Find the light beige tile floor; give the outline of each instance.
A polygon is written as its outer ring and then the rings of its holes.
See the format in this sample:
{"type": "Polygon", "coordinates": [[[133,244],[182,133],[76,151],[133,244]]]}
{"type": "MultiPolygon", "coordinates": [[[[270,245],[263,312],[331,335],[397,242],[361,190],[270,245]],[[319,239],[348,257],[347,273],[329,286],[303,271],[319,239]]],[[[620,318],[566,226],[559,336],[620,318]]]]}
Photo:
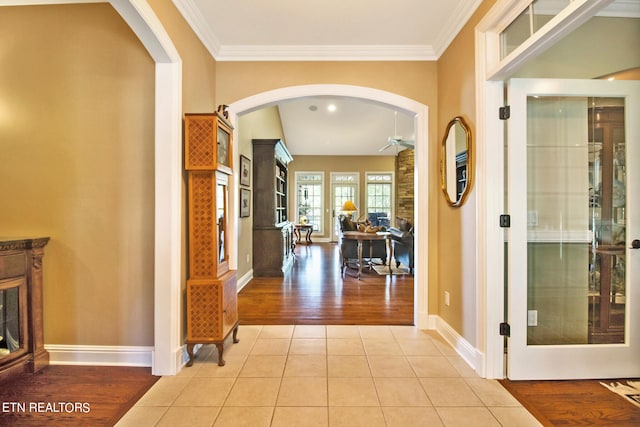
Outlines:
{"type": "Polygon", "coordinates": [[[214,346],[203,346],[198,353],[193,366],[182,370],[177,376],[161,378],[118,423],[118,427],[139,426],[249,426],[253,427],[266,426],[403,426],[492,426],[523,427],[540,425],[497,381],[480,378],[437,333],[404,326],[241,326],[238,333],[239,343],[225,345],[225,367],[217,366],[217,352],[214,346]]]}

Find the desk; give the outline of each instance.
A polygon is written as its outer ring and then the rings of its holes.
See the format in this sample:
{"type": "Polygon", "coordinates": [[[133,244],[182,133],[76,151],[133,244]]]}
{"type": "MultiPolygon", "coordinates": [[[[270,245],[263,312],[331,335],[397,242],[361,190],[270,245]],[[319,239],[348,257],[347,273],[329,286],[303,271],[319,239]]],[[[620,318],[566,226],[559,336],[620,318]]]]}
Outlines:
{"type": "Polygon", "coordinates": [[[313,225],[311,224],[295,224],[294,227],[294,235],[296,239],[296,244],[302,240],[300,230],[305,230],[306,232],[305,236],[305,240],[307,244],[311,244],[312,243],[311,236],[313,229],[313,225]]]}
{"type": "MultiPolygon", "coordinates": [[[[363,241],[386,240],[388,244],[392,234],[388,232],[382,232],[370,233],[355,231],[346,231],[342,233],[342,238],[348,240],[357,240],[358,254],[358,278],[359,280],[362,272],[362,243],[363,241]]],[[[388,250],[387,259],[390,272],[391,274],[392,246],[393,245],[387,244],[388,250]]],[[[370,251],[369,258],[371,260],[373,252],[373,245],[370,243],[369,248],[370,251]]]]}

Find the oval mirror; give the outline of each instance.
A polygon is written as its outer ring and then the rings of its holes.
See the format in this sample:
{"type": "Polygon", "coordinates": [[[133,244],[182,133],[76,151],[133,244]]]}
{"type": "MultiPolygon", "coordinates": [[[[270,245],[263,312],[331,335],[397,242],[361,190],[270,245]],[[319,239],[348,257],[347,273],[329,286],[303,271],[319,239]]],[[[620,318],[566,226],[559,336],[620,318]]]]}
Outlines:
{"type": "Polygon", "coordinates": [[[441,181],[442,189],[446,199],[451,206],[457,207],[462,205],[469,192],[470,188],[472,150],[471,149],[471,134],[469,128],[462,117],[457,116],[448,123],[443,139],[441,151],[441,181]]]}

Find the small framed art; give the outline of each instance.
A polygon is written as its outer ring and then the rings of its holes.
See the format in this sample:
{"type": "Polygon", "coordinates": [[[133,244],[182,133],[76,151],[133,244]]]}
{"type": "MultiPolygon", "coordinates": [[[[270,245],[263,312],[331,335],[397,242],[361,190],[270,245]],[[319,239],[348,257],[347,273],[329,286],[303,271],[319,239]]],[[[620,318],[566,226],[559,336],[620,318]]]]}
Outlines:
{"type": "Polygon", "coordinates": [[[240,184],[248,187],[250,186],[251,178],[251,160],[241,154],[240,159],[240,184]]]}
{"type": "Polygon", "coordinates": [[[251,198],[251,190],[242,188],[240,190],[240,217],[242,218],[250,216],[251,198]]]}

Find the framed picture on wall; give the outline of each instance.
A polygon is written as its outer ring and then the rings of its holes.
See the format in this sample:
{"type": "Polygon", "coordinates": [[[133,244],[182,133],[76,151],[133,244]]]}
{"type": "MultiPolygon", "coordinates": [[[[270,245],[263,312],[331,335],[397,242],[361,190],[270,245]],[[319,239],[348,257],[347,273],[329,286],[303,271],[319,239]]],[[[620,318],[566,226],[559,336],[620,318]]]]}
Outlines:
{"type": "Polygon", "coordinates": [[[251,160],[241,154],[240,159],[240,184],[248,187],[250,186],[251,178],[251,160]]]}
{"type": "Polygon", "coordinates": [[[251,192],[249,189],[241,188],[240,191],[240,217],[242,218],[250,216],[251,196],[251,192]]]}

